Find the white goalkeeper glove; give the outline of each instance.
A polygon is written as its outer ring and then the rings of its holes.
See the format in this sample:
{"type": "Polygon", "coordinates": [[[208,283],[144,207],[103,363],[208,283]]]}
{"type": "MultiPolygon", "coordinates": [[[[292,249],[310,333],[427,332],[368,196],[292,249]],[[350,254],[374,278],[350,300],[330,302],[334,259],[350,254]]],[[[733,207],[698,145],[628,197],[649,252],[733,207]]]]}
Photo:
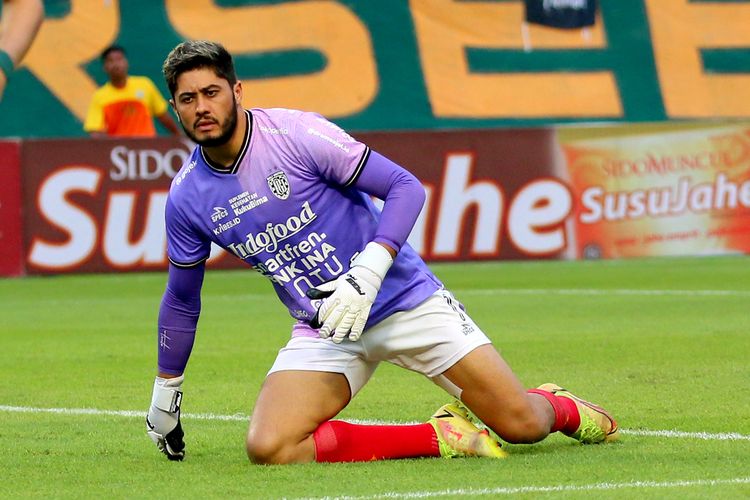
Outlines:
{"type": "Polygon", "coordinates": [[[334,343],[339,343],[346,337],[353,341],[358,340],[362,334],[371,308],[385,276],[393,261],[392,257],[386,248],[374,242],[370,242],[354,261],[349,271],[341,275],[335,280],[329,281],[307,291],[307,296],[312,299],[325,298],[311,322],[312,328],[319,328],[320,338],[332,338],[334,343]]]}
{"type": "Polygon", "coordinates": [[[182,460],[185,455],[184,433],[181,426],[180,417],[180,408],[182,397],[181,386],[185,376],[181,376],[174,378],[167,378],[156,377],[154,384],[151,404],[146,419],[146,430],[148,435],[161,451],[166,455],[169,460],[182,460]]]}

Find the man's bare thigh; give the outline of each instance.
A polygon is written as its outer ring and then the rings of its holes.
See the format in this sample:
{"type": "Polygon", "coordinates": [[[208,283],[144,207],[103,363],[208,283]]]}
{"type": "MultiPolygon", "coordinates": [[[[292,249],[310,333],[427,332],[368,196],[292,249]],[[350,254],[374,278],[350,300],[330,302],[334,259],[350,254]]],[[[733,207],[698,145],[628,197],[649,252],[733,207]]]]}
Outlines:
{"type": "Polygon", "coordinates": [[[314,446],[312,435],[320,424],[336,416],[350,401],[350,390],[345,375],[338,373],[311,371],[288,370],[271,373],[264,382],[254,407],[248,433],[248,452],[265,455],[278,455],[283,462],[306,462],[314,459],[314,446]]]}

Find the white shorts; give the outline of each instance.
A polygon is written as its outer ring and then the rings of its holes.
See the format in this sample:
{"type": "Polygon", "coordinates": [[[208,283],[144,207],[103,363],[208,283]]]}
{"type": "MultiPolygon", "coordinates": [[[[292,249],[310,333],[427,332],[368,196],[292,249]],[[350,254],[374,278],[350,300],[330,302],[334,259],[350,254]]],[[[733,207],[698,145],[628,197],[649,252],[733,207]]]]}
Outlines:
{"type": "Polygon", "coordinates": [[[380,362],[385,361],[425,375],[455,395],[453,386],[440,375],[478,346],[490,343],[489,339],[466,313],[456,299],[447,290],[439,290],[414,309],[395,313],[366,331],[356,343],[345,338],[339,345],[330,340],[313,337],[294,337],[280,351],[269,373],[288,370],[302,370],[331,372],[345,375],[349,383],[352,397],[365,385],[380,362]]]}

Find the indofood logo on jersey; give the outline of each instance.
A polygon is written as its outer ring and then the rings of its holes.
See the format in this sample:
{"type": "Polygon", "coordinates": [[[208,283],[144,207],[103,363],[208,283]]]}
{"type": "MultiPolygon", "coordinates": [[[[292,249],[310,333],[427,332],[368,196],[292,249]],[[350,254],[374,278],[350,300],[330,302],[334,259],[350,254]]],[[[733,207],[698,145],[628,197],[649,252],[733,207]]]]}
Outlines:
{"type": "Polygon", "coordinates": [[[305,202],[302,207],[299,216],[292,216],[282,223],[267,223],[265,230],[258,233],[248,233],[244,242],[228,245],[229,249],[237,256],[243,259],[257,254],[264,251],[273,252],[278,249],[279,243],[295,235],[307,227],[317,216],[311,209],[309,202],[305,202]]]}
{"type": "Polygon", "coordinates": [[[283,171],[279,171],[266,178],[268,185],[274,195],[278,198],[284,200],[288,198],[290,193],[290,186],[287,177],[283,171]]]}

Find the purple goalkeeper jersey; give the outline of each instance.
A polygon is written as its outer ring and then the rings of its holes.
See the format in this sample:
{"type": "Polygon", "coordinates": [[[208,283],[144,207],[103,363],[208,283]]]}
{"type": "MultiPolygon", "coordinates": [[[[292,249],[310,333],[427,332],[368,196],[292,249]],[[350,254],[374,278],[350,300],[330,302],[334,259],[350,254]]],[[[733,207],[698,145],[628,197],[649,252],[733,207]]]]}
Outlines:
{"type": "MultiPolygon", "coordinates": [[[[367,162],[370,149],[318,114],[285,109],[254,109],[246,111],[248,119],[247,133],[239,155],[230,168],[213,165],[198,146],[172,181],[166,209],[167,249],[170,262],[179,267],[190,267],[208,259],[212,242],[244,261],[271,281],[278,296],[298,322],[293,335],[316,335],[307,325],[320,303],[306,298],[305,291],[347,271],[354,256],[375,238],[381,214],[368,195],[353,187],[367,162]]],[[[371,311],[367,325],[371,326],[395,312],[416,307],[442,285],[409,244],[403,244],[384,280],[371,311]]]]}

